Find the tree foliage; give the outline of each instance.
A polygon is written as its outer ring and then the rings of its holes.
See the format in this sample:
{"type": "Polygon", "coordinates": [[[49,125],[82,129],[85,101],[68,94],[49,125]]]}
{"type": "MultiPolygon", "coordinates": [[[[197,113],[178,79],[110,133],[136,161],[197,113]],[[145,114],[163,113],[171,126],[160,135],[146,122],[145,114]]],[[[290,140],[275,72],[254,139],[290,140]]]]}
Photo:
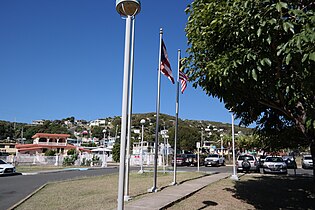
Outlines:
{"type": "Polygon", "coordinates": [[[117,144],[114,144],[112,151],[112,157],[115,162],[119,162],[120,160],[120,143],[115,143],[117,144]]]}
{"type": "Polygon", "coordinates": [[[314,143],[315,113],[315,16],[315,4],[310,0],[279,1],[265,0],[236,0],[232,1],[222,0],[195,0],[186,11],[189,15],[186,30],[189,46],[188,50],[189,57],[184,60],[190,80],[194,82],[195,87],[200,86],[207,94],[218,98],[225,103],[226,108],[231,109],[245,126],[257,121],[258,128],[266,135],[285,139],[283,131],[294,130],[299,138],[306,139],[308,143],[314,143]]]}
{"type": "MultiPolygon", "coordinates": [[[[197,128],[188,126],[184,126],[180,125],[178,129],[177,148],[181,150],[192,151],[194,151],[196,148],[196,142],[200,142],[201,138],[201,136],[200,132],[197,128]]],[[[170,136],[169,142],[173,148],[174,144],[175,128],[176,127],[172,127],[169,131],[169,138],[170,136]]]]}

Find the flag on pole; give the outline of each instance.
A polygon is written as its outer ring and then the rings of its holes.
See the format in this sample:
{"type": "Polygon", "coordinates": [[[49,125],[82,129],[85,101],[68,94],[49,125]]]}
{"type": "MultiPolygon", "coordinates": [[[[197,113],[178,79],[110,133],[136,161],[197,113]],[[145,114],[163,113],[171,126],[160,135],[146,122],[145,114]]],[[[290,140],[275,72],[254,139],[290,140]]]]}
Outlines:
{"type": "Polygon", "coordinates": [[[181,84],[181,93],[185,93],[184,92],[187,86],[187,82],[188,78],[185,73],[184,73],[181,71],[179,71],[179,77],[181,84]]]}
{"type": "Polygon", "coordinates": [[[173,77],[171,68],[168,56],[165,45],[163,40],[162,38],[162,42],[161,57],[161,64],[160,69],[163,74],[164,74],[174,85],[175,81],[173,77]]]}

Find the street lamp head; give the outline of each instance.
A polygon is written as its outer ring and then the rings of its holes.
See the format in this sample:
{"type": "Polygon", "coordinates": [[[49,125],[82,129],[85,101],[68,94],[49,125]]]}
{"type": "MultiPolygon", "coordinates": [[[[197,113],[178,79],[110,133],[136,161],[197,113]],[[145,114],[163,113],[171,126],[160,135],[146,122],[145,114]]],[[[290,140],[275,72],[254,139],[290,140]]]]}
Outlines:
{"type": "Polygon", "coordinates": [[[141,119],[140,123],[143,124],[145,124],[145,119],[141,119]]]}
{"type": "Polygon", "coordinates": [[[139,13],[141,9],[141,5],[140,1],[136,0],[116,0],[116,9],[117,11],[120,15],[125,17],[130,16],[134,16],[139,13]]]}

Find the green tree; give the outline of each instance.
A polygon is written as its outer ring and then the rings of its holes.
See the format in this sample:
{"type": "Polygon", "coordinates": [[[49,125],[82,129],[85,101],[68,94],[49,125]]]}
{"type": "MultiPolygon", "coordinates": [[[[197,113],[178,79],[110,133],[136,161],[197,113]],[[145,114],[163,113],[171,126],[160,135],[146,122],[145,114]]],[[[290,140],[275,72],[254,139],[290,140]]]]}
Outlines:
{"type": "Polygon", "coordinates": [[[115,162],[119,162],[120,160],[120,145],[121,144],[117,143],[115,144],[114,145],[112,151],[112,157],[115,162]]]}
{"type": "MultiPolygon", "coordinates": [[[[201,135],[197,127],[183,126],[180,125],[178,129],[177,148],[181,150],[191,151],[193,152],[196,148],[196,142],[199,142],[201,138],[201,135]]],[[[174,148],[174,141],[175,131],[175,127],[171,127],[169,131],[169,142],[174,148]]]]}
{"type": "Polygon", "coordinates": [[[95,137],[99,139],[103,139],[104,135],[103,131],[104,129],[104,127],[94,126],[91,128],[91,130],[93,137],[95,137]]]}
{"type": "Polygon", "coordinates": [[[267,136],[271,135],[283,138],[282,134],[291,129],[296,130],[296,137],[302,139],[311,146],[311,152],[315,162],[315,82],[315,6],[312,0],[275,1],[267,0],[236,0],[232,1],[204,0],[195,0],[186,11],[189,15],[186,30],[189,45],[188,52],[189,56],[184,60],[190,80],[194,82],[195,87],[200,86],[207,94],[218,98],[225,103],[226,108],[232,110],[241,121],[241,124],[248,125],[253,122],[257,123],[257,128],[267,136]]]}

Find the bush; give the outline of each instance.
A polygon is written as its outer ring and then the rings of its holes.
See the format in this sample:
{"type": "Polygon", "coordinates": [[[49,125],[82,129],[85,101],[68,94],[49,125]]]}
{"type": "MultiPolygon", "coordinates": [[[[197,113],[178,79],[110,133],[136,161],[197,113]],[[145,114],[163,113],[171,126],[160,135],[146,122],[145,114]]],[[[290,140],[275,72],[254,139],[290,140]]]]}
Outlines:
{"type": "Polygon", "coordinates": [[[115,162],[119,162],[120,160],[120,144],[116,144],[118,143],[114,144],[112,151],[112,157],[115,162]]]}
{"type": "Polygon", "coordinates": [[[55,156],[56,152],[55,150],[48,150],[45,152],[45,156],[55,156]]]}
{"type": "Polygon", "coordinates": [[[78,156],[77,154],[73,154],[75,155],[70,155],[65,157],[63,161],[63,165],[67,166],[72,165],[74,165],[75,161],[77,160],[78,156]]]}
{"type": "Polygon", "coordinates": [[[75,149],[71,149],[67,151],[67,155],[72,155],[76,154],[76,150],[75,149]]]}

